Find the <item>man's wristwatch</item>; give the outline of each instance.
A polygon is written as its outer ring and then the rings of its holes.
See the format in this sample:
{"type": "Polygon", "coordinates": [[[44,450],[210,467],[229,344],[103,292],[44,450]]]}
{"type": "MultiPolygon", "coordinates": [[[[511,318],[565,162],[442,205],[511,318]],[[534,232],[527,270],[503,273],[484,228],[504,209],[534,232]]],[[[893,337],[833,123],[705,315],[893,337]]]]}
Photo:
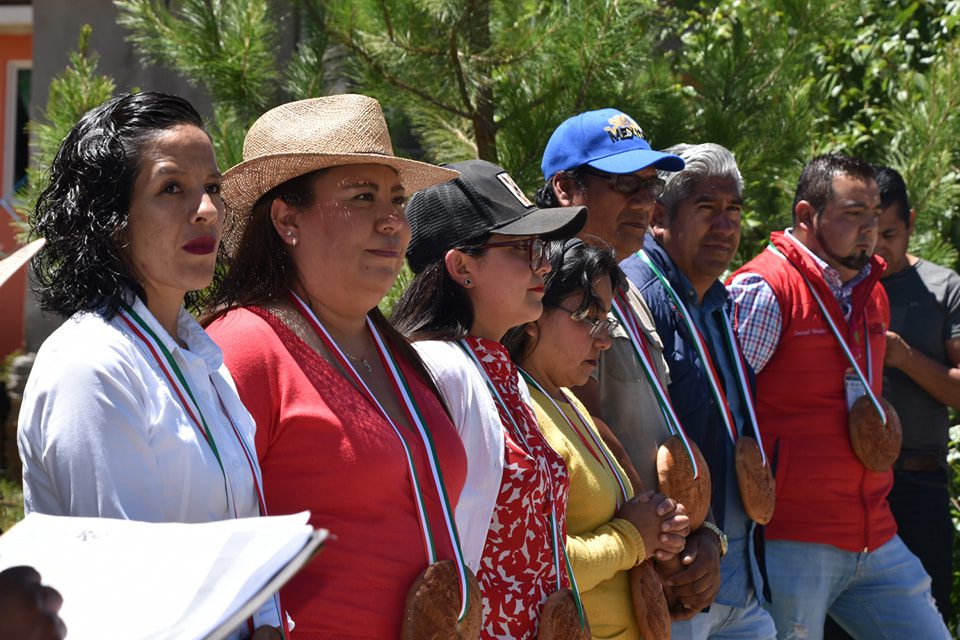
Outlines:
{"type": "Polygon", "coordinates": [[[705,520],[701,526],[712,532],[717,536],[719,543],[720,558],[722,558],[726,555],[728,548],[728,538],[716,524],[705,520]]]}

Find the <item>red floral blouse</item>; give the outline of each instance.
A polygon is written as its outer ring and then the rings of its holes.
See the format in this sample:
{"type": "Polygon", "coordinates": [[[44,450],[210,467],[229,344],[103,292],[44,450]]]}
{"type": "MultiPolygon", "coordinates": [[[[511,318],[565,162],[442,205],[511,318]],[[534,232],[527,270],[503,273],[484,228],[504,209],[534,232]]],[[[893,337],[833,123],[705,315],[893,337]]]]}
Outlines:
{"type": "Polygon", "coordinates": [[[481,639],[523,640],[536,638],[540,610],[547,597],[557,589],[557,569],[554,558],[551,507],[555,507],[558,530],[561,588],[570,587],[562,552],[566,537],[566,508],[569,479],[563,458],[550,447],[542,436],[533,413],[519,393],[519,375],[505,348],[498,342],[469,336],[466,341],[481,363],[488,377],[507,406],[498,405],[505,436],[504,466],[500,489],[477,575],[482,595],[484,623],[481,639]],[[522,433],[515,433],[514,422],[522,433]]]}

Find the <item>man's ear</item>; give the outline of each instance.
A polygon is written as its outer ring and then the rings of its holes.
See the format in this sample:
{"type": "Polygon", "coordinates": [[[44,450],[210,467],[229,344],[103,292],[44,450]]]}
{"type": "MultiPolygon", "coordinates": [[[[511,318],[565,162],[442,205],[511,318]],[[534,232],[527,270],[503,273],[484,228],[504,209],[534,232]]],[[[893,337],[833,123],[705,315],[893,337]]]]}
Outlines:
{"type": "Polygon", "coordinates": [[[914,209],[910,209],[908,222],[907,227],[907,231],[912,233],[913,229],[915,228],[916,216],[916,212],[914,209]]]}
{"type": "Polygon", "coordinates": [[[551,179],[550,182],[560,206],[575,206],[575,198],[579,191],[576,181],[569,173],[561,171],[556,173],[551,179]]]}
{"type": "Polygon", "coordinates": [[[283,242],[288,245],[296,246],[299,240],[298,233],[298,218],[299,210],[291,206],[280,198],[275,198],[271,204],[270,215],[272,224],[283,242]]]}
{"type": "Polygon", "coordinates": [[[473,262],[472,257],[456,249],[449,249],[444,257],[444,262],[447,272],[451,278],[461,286],[465,288],[471,288],[474,284],[471,277],[473,262]]]}
{"type": "Polygon", "coordinates": [[[805,200],[800,200],[794,208],[794,226],[807,232],[813,232],[814,226],[814,222],[817,212],[811,203],[805,200]]]}
{"type": "Polygon", "coordinates": [[[668,217],[664,206],[658,199],[655,203],[651,219],[650,231],[654,236],[655,238],[662,239],[664,233],[668,227],[668,217]]]}

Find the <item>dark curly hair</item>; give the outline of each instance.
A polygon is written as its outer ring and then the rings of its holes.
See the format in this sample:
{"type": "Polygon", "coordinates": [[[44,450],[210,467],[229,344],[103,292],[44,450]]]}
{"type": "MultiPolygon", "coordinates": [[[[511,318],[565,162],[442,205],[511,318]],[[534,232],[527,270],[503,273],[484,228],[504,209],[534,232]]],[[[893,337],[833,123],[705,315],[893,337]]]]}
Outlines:
{"type": "MultiPolygon", "coordinates": [[[[124,233],[127,228],[130,201],[145,149],[160,134],[179,125],[192,125],[205,131],[201,116],[190,103],[179,97],[155,92],[142,92],[115,97],[86,113],[63,140],[50,168],[50,181],[39,197],[31,220],[34,236],[46,238],[46,244],[33,260],[35,289],[42,309],[67,317],[81,310],[95,312],[109,319],[135,295],[146,301],[146,294],[131,266],[122,255],[124,233]]],[[[189,305],[197,294],[188,297],[189,305]]]]}

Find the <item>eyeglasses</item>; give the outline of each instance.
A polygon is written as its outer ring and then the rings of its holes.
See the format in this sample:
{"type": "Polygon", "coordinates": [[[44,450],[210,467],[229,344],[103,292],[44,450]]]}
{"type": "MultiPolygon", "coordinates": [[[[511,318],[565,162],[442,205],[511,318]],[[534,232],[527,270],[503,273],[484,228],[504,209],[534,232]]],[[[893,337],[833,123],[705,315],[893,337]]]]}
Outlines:
{"type": "Polygon", "coordinates": [[[620,322],[614,318],[606,317],[600,320],[596,320],[588,317],[582,316],[580,312],[570,310],[562,306],[558,306],[558,308],[568,313],[572,319],[582,322],[590,326],[589,333],[590,337],[597,338],[604,333],[608,336],[620,326],[620,322]]]}
{"type": "Polygon", "coordinates": [[[657,177],[647,178],[643,178],[634,174],[610,174],[592,171],[586,171],[590,175],[596,177],[609,183],[614,190],[619,193],[628,197],[633,196],[644,189],[652,198],[657,198],[664,192],[665,186],[665,181],[657,177]]]}
{"type": "Polygon", "coordinates": [[[528,260],[531,270],[536,271],[542,267],[544,260],[544,255],[545,243],[540,237],[519,240],[495,242],[489,242],[484,245],[485,248],[506,247],[513,247],[526,249],[528,254],[528,260]]]}

